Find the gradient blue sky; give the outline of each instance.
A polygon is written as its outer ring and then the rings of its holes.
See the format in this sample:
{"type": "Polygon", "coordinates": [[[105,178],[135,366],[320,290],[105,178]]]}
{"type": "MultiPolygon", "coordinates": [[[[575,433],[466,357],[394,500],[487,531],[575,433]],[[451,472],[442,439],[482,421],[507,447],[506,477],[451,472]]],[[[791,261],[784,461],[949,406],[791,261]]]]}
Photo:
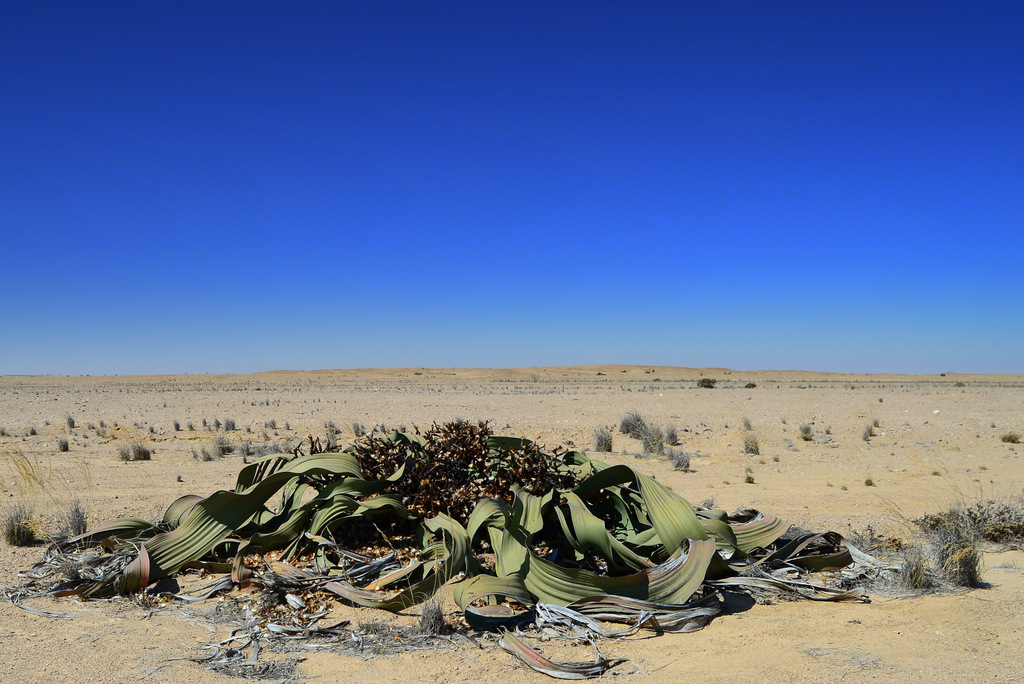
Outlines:
{"type": "Polygon", "coordinates": [[[542,2],[317,3],[33,2],[0,5],[0,374],[217,372],[391,366],[514,366],[620,363],[870,372],[1024,372],[1024,3],[917,2],[542,2]]]}

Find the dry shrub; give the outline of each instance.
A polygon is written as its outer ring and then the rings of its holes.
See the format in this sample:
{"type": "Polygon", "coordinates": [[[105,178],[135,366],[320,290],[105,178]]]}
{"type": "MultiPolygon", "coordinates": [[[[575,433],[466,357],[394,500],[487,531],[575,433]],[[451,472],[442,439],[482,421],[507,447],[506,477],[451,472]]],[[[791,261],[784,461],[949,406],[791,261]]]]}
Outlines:
{"type": "Polygon", "coordinates": [[[647,426],[646,430],[639,436],[643,446],[643,451],[645,455],[665,455],[666,438],[662,428],[655,426],[647,426]]]}
{"type": "Polygon", "coordinates": [[[643,455],[666,455],[666,446],[673,446],[678,444],[678,433],[674,425],[669,425],[664,428],[648,424],[644,418],[637,411],[632,411],[620,420],[619,432],[638,440],[642,443],[643,455]]]}
{"type": "Polygon", "coordinates": [[[8,508],[0,521],[0,531],[6,543],[13,546],[29,546],[36,542],[37,538],[36,533],[37,526],[32,509],[22,502],[18,502],[8,508]]]}
{"type": "Polygon", "coordinates": [[[443,613],[439,605],[435,600],[431,599],[424,603],[418,623],[419,632],[422,634],[433,635],[440,635],[449,629],[443,613]]]}
{"type": "Polygon", "coordinates": [[[674,469],[686,472],[690,471],[691,456],[685,452],[673,449],[670,449],[668,456],[671,463],[674,469]]]}
{"type": "Polygon", "coordinates": [[[904,588],[914,592],[922,592],[935,588],[936,584],[931,571],[927,556],[921,547],[916,545],[907,547],[903,553],[903,561],[900,567],[899,579],[900,583],[904,588]]]}
{"type": "Polygon", "coordinates": [[[928,515],[913,521],[928,533],[930,546],[936,567],[949,582],[957,586],[974,587],[981,585],[981,547],[985,543],[1018,547],[1024,542],[1024,497],[1019,497],[1014,501],[1006,502],[989,499],[975,502],[967,506],[955,506],[942,513],[928,515]]]}
{"type": "Polygon", "coordinates": [[[593,449],[597,452],[611,452],[613,447],[613,436],[610,430],[604,427],[594,430],[593,441],[593,449]]]}
{"type": "Polygon", "coordinates": [[[65,538],[77,536],[83,534],[87,531],[87,525],[88,517],[86,509],[76,497],[68,505],[65,511],[63,511],[58,534],[58,538],[65,538]]]}
{"type": "Polygon", "coordinates": [[[956,506],[943,513],[928,515],[913,521],[929,532],[944,528],[954,528],[963,530],[970,536],[983,541],[1012,546],[1019,546],[1024,540],[1024,495],[1008,502],[991,499],[977,501],[967,506],[956,506]]]}
{"type": "Polygon", "coordinates": [[[152,454],[151,449],[140,442],[136,442],[129,445],[123,445],[118,448],[118,456],[119,460],[127,462],[136,461],[151,460],[152,454]]]}
{"type": "Polygon", "coordinates": [[[228,455],[235,452],[235,448],[226,437],[217,437],[213,443],[213,452],[217,457],[228,455]]]}
{"type": "Polygon", "coordinates": [[[666,445],[671,446],[679,445],[678,431],[674,425],[670,424],[666,426],[664,433],[664,440],[666,445]]]}
{"type": "Polygon", "coordinates": [[[476,424],[462,421],[433,426],[422,434],[417,427],[414,433],[423,438],[423,443],[403,438],[399,432],[388,436],[375,431],[353,443],[351,449],[358,459],[366,480],[388,479],[404,465],[403,476],[389,488],[409,510],[424,517],[445,513],[465,525],[476,502],[482,498],[499,498],[512,501],[512,485],[519,485],[530,494],[542,494],[555,487],[569,489],[578,484],[578,477],[562,467],[564,451],[559,448],[549,452],[530,440],[513,440],[514,446],[507,446],[508,442],[497,442],[503,445],[492,449],[489,440],[494,436],[486,421],[476,424]]]}
{"type": "Polygon", "coordinates": [[[648,428],[647,423],[639,413],[634,410],[624,416],[620,421],[619,432],[637,439],[642,439],[642,435],[647,432],[648,428]]]}

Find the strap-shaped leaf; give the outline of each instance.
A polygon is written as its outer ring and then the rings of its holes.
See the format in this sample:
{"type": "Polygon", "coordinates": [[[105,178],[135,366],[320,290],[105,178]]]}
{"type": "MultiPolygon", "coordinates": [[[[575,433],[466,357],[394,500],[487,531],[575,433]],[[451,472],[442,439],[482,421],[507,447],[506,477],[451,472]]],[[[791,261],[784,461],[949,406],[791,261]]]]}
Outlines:
{"type": "Polygon", "coordinates": [[[122,591],[133,592],[142,589],[146,584],[137,584],[143,579],[150,583],[177,572],[187,562],[199,560],[221,540],[246,522],[278,490],[293,478],[304,475],[335,474],[349,475],[353,472],[352,463],[359,463],[348,454],[326,453],[298,458],[241,492],[219,491],[194,505],[180,525],[172,531],[155,536],[146,543],[150,568],[147,574],[124,571],[125,577],[118,585],[122,591]]]}
{"type": "Polygon", "coordinates": [[[593,515],[580,498],[572,492],[565,492],[560,496],[564,503],[555,509],[562,527],[563,533],[573,548],[582,553],[593,551],[598,553],[616,570],[628,569],[639,570],[651,567],[652,563],[636,554],[619,541],[610,535],[605,526],[604,521],[593,515]],[[568,512],[567,516],[563,509],[568,512]]]}
{"type": "MultiPolygon", "coordinates": [[[[359,589],[345,581],[334,581],[324,584],[323,588],[357,605],[395,612],[422,602],[434,595],[438,589],[460,573],[464,566],[469,549],[468,536],[464,528],[448,516],[440,515],[423,522],[425,527],[434,534],[443,538],[448,554],[444,560],[435,564],[434,571],[422,580],[390,598],[382,598],[373,592],[359,589]]],[[[312,578],[312,574],[299,570],[307,575],[312,578]]]]}
{"type": "Polygon", "coordinates": [[[523,582],[535,598],[542,602],[563,605],[592,596],[608,594],[667,603],[683,603],[698,590],[705,577],[708,566],[715,553],[714,540],[690,541],[688,551],[674,556],[665,563],[631,575],[611,577],[576,568],[564,568],[531,553],[528,571],[523,582]]]}
{"type": "Polygon", "coordinates": [[[703,540],[709,538],[696,515],[692,506],[684,499],[655,480],[624,465],[615,465],[602,470],[579,484],[573,491],[586,501],[604,488],[633,482],[638,489],[646,506],[649,517],[662,542],[667,549],[677,549],[685,539],[703,540]]]}
{"type": "Polygon", "coordinates": [[[784,534],[790,526],[785,520],[751,508],[742,508],[728,517],[728,522],[735,535],[737,547],[746,554],[757,548],[766,548],[784,534]]]}
{"type": "Polygon", "coordinates": [[[714,592],[683,604],[673,604],[639,600],[618,596],[608,595],[591,597],[574,602],[569,607],[583,614],[602,621],[636,624],[650,629],[678,632],[691,632],[703,628],[709,620],[721,611],[721,603],[714,592]]]}
{"type": "Polygon", "coordinates": [[[621,659],[609,660],[600,655],[595,645],[595,662],[561,662],[550,660],[511,633],[506,632],[498,643],[502,648],[532,669],[555,678],[566,679],[582,679],[600,676],[611,668],[625,661],[621,659]]]}

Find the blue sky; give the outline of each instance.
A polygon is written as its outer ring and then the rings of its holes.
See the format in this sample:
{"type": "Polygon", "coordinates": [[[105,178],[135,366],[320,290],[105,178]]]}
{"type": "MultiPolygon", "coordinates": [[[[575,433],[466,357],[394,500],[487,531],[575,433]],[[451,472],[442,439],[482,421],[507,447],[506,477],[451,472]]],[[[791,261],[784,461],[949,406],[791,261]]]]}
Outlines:
{"type": "Polygon", "coordinates": [[[734,2],[142,3],[23,2],[0,6],[0,229],[5,255],[0,273],[0,374],[213,372],[395,366],[489,367],[615,363],[868,372],[1024,372],[1024,5],[1017,3],[734,2]]]}

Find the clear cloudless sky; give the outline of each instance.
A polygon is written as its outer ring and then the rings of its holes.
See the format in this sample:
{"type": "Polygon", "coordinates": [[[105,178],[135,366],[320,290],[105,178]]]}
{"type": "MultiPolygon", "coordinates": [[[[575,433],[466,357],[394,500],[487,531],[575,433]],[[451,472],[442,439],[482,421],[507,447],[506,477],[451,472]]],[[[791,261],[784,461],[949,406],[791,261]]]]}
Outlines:
{"type": "Polygon", "coordinates": [[[865,372],[1024,372],[1024,4],[1017,2],[51,2],[41,0],[0,4],[0,374],[126,374],[404,366],[485,367],[619,363],[865,372]]]}

